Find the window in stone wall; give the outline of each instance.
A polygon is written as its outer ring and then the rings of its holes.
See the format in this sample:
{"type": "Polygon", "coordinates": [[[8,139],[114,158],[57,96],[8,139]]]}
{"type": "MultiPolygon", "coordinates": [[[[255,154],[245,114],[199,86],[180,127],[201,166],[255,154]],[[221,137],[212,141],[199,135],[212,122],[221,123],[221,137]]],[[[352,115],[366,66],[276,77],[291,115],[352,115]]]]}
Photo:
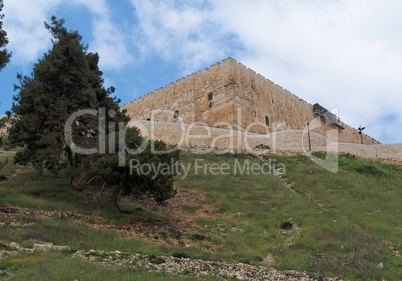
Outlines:
{"type": "Polygon", "coordinates": [[[174,113],[174,119],[177,119],[179,116],[179,112],[177,109],[174,113]]]}
{"type": "Polygon", "coordinates": [[[211,92],[209,92],[208,95],[208,101],[212,101],[213,97],[213,93],[211,92]]]}
{"type": "Polygon", "coordinates": [[[269,125],[269,118],[266,114],[265,119],[265,123],[268,127],[269,125]]]}
{"type": "Polygon", "coordinates": [[[257,116],[256,111],[253,111],[253,117],[255,118],[257,116]]]}

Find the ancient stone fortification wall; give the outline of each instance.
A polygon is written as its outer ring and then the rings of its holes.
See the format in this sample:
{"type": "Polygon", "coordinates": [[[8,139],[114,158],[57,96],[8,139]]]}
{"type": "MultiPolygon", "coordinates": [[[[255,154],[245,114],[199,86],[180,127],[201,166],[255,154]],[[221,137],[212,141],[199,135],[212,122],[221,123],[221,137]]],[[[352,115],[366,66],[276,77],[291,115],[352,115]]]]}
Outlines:
{"type": "MultiPolygon", "coordinates": [[[[240,124],[241,129],[245,129],[251,124],[259,123],[261,126],[255,125],[249,128],[249,130],[261,133],[270,133],[281,130],[302,130],[306,128],[309,121],[310,129],[325,136],[334,141],[349,143],[360,143],[360,136],[357,130],[340,121],[340,123],[345,129],[341,130],[331,124],[327,124],[319,118],[314,115],[312,104],[306,102],[290,92],[243,65],[233,60],[232,66],[235,70],[235,101],[234,99],[235,110],[241,109],[241,120],[237,119],[235,123],[240,124]],[[267,116],[269,123],[268,130],[262,126],[266,121],[267,116]]],[[[367,144],[379,143],[367,135],[363,135],[363,142],[367,144]]]]}
{"type": "MultiPolygon", "coordinates": [[[[340,121],[340,123],[345,129],[341,130],[331,124],[327,124],[313,114],[313,105],[301,99],[233,59],[229,58],[201,71],[190,75],[133,101],[123,106],[131,118],[146,120],[154,120],[166,122],[181,122],[189,124],[206,124],[213,127],[241,130],[245,130],[262,134],[267,134],[284,130],[304,130],[309,122],[311,131],[322,135],[329,140],[347,143],[360,143],[360,136],[357,130],[340,121]]],[[[367,135],[363,135],[363,143],[369,144],[379,143],[367,135]]]]}
{"type": "MultiPolygon", "coordinates": [[[[216,148],[220,151],[230,151],[256,152],[256,148],[261,145],[268,146],[270,153],[283,152],[285,151],[299,154],[308,152],[310,148],[308,138],[308,134],[306,130],[285,130],[269,133],[271,134],[260,134],[243,131],[231,130],[200,125],[171,122],[157,122],[132,119],[128,125],[138,127],[141,131],[142,135],[151,139],[162,140],[170,144],[179,146],[179,148],[188,149],[199,152],[203,150],[208,151],[216,148]]],[[[315,132],[311,132],[310,137],[311,151],[337,151],[341,153],[350,153],[360,157],[402,163],[402,144],[390,145],[384,145],[380,144],[372,145],[365,145],[350,143],[334,143],[324,136],[315,132]]]]}
{"type": "MultiPolygon", "coordinates": [[[[284,150],[296,148],[302,148],[309,149],[308,136],[307,131],[301,130],[286,130],[265,134],[261,134],[236,130],[230,130],[200,125],[171,122],[158,122],[135,119],[132,119],[127,126],[140,128],[142,136],[157,140],[162,140],[173,145],[177,145],[181,148],[194,147],[198,147],[218,148],[224,150],[252,150],[261,144],[269,147],[274,150],[284,150]]],[[[328,139],[321,135],[315,132],[311,132],[310,137],[312,147],[322,147],[331,145],[328,139]]]]}
{"type": "MultiPolygon", "coordinates": [[[[309,152],[308,133],[304,130],[285,130],[263,135],[249,132],[223,129],[191,124],[183,124],[172,122],[156,122],[141,120],[131,120],[128,126],[134,126],[139,128],[143,136],[164,141],[174,145],[178,144],[179,148],[192,151],[198,153],[207,152],[216,148],[221,152],[229,152],[238,151],[256,153],[285,153],[290,155],[297,154],[304,154],[309,152]],[[269,150],[255,148],[261,144],[271,147],[269,150]]],[[[311,151],[324,151],[322,152],[337,151],[340,153],[349,153],[360,157],[384,161],[390,163],[402,163],[402,144],[385,144],[365,145],[350,143],[332,143],[327,138],[316,132],[312,132],[310,137],[311,141],[311,151]]]]}
{"type": "Polygon", "coordinates": [[[168,122],[178,122],[207,124],[219,126],[218,122],[226,122],[230,124],[234,124],[233,90],[233,86],[230,80],[232,68],[230,66],[232,63],[232,59],[227,59],[220,63],[215,64],[208,68],[204,69],[197,73],[190,74],[186,78],[182,78],[177,81],[126,104],[122,107],[126,109],[131,118],[147,120],[150,119],[168,122]],[[179,118],[174,117],[177,110],[179,118]]]}

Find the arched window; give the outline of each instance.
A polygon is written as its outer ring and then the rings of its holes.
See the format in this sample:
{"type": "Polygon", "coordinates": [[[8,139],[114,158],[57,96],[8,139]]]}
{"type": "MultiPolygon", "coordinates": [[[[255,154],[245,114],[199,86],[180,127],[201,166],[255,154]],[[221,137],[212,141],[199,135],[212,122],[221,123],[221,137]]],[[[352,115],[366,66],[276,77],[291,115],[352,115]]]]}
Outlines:
{"type": "Polygon", "coordinates": [[[265,123],[268,127],[269,125],[269,118],[267,114],[265,117],[265,123]]]}
{"type": "Polygon", "coordinates": [[[177,109],[174,113],[174,119],[177,119],[179,116],[179,112],[177,109]]]}

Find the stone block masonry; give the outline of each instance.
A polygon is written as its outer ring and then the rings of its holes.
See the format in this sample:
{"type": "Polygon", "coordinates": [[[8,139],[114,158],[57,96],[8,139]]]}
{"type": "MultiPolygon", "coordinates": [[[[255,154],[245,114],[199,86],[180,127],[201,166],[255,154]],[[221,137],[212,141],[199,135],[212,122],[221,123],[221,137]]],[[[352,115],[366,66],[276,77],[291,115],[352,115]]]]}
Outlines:
{"type": "MultiPolygon", "coordinates": [[[[321,135],[330,141],[345,143],[361,143],[361,136],[357,130],[340,121],[336,120],[336,124],[332,124],[317,116],[313,110],[313,106],[295,95],[233,59],[229,57],[221,62],[199,71],[146,95],[124,105],[123,107],[132,119],[202,125],[217,128],[244,131],[260,134],[272,134],[280,131],[305,130],[308,122],[311,133],[321,135]]],[[[364,144],[379,144],[375,139],[363,134],[362,138],[364,144]]],[[[168,136],[175,133],[164,130],[164,140],[169,141],[177,136],[168,136]]]]}

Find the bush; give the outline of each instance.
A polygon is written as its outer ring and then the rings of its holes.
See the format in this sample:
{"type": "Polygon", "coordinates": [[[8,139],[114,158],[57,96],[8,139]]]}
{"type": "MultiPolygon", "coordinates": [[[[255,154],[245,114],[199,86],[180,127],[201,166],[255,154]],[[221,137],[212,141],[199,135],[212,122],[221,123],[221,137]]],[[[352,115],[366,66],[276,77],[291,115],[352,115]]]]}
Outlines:
{"type": "Polygon", "coordinates": [[[171,231],[171,237],[178,240],[179,239],[181,239],[182,235],[181,231],[174,229],[171,231]]]}
{"type": "Polygon", "coordinates": [[[240,263],[246,264],[250,264],[250,261],[248,259],[244,258],[240,259],[237,261],[240,263]]]}
{"type": "Polygon", "coordinates": [[[270,148],[268,145],[260,144],[256,146],[255,149],[264,149],[269,150],[270,148]]]}
{"type": "Polygon", "coordinates": [[[6,151],[10,150],[10,144],[8,138],[4,137],[1,136],[0,139],[0,148],[1,148],[6,151]]]}
{"type": "Polygon", "coordinates": [[[286,221],[282,223],[281,222],[280,228],[284,230],[288,230],[292,229],[293,225],[291,222],[287,221],[286,221]]]}
{"type": "Polygon", "coordinates": [[[363,174],[367,174],[377,176],[383,175],[384,173],[382,170],[375,166],[373,165],[364,164],[357,166],[355,169],[358,173],[363,174]]]}
{"type": "Polygon", "coordinates": [[[186,259],[190,258],[190,255],[187,254],[183,252],[174,252],[172,255],[173,257],[181,259],[186,259]]]}
{"type": "Polygon", "coordinates": [[[200,234],[192,234],[191,236],[190,234],[190,239],[194,241],[198,240],[199,241],[205,240],[208,238],[204,235],[200,234]]]}
{"type": "Polygon", "coordinates": [[[165,240],[166,239],[168,238],[168,234],[164,231],[163,231],[159,233],[161,238],[165,240]]]}
{"type": "Polygon", "coordinates": [[[149,257],[148,258],[150,263],[157,264],[161,264],[165,263],[165,259],[161,257],[158,257],[154,255],[149,255],[149,257]]]}

